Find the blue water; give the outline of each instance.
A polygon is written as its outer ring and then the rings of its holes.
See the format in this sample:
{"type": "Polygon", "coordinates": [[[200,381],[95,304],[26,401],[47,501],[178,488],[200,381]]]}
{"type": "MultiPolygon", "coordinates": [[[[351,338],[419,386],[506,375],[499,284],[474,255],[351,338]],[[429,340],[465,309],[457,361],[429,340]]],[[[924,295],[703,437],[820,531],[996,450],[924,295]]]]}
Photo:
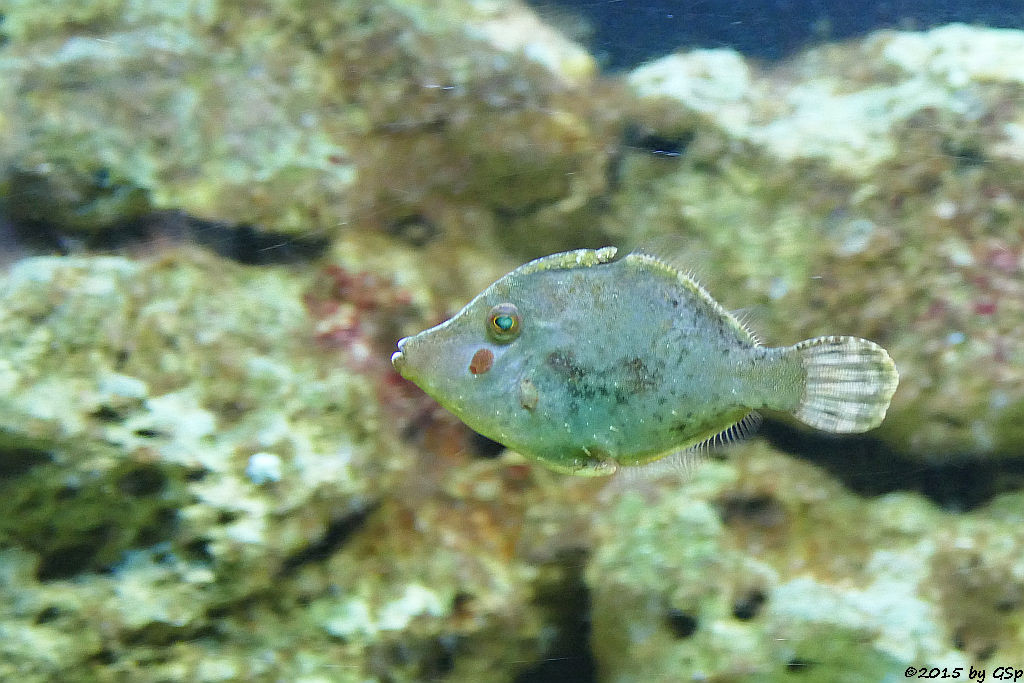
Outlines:
{"type": "Polygon", "coordinates": [[[924,29],[950,22],[961,22],[1011,28],[1024,28],[1024,3],[1020,0],[887,0],[695,0],[530,0],[543,15],[545,9],[557,8],[577,14],[588,23],[592,31],[587,44],[608,70],[625,69],[680,48],[705,47],[731,47],[754,58],[779,59],[814,42],[855,37],[880,28],[924,29]]]}

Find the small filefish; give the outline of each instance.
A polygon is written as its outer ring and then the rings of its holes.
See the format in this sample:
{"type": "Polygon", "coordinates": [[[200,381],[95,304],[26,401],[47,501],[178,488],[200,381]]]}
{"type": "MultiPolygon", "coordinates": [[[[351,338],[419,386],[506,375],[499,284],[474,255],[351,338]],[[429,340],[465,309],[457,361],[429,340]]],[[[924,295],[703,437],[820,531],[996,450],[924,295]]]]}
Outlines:
{"type": "Polygon", "coordinates": [[[888,352],[871,341],[847,336],[825,336],[778,348],[761,346],[750,332],[690,277],[655,257],[635,252],[617,259],[614,246],[596,250],[577,250],[535,259],[500,278],[446,322],[400,341],[391,361],[395,368],[477,432],[558,471],[589,476],[610,474],[621,466],[639,465],[745,431],[761,408],[790,412],[809,426],[835,433],[863,432],[881,424],[899,379],[888,352]]]}

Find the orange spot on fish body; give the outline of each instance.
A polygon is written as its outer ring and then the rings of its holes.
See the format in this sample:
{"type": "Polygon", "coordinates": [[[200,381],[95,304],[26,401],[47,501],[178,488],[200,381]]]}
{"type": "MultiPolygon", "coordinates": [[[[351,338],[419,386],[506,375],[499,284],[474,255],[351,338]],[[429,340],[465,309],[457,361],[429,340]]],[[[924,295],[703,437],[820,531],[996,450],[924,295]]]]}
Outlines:
{"type": "Polygon", "coordinates": [[[493,352],[486,348],[482,348],[477,350],[473,357],[469,366],[470,372],[475,375],[483,374],[490,370],[493,364],[494,357],[493,352]]]}

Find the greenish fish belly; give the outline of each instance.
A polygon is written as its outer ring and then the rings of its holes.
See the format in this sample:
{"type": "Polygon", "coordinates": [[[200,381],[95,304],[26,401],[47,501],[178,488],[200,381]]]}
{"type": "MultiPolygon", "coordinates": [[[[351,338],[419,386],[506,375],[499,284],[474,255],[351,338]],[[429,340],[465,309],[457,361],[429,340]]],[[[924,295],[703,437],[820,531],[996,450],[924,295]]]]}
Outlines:
{"type": "MultiPolygon", "coordinates": [[[[687,358],[671,354],[666,357],[647,357],[635,354],[623,356],[604,366],[586,363],[572,347],[551,352],[533,380],[547,409],[537,420],[535,438],[548,433],[549,439],[543,453],[527,453],[550,462],[554,456],[564,468],[577,468],[581,458],[611,459],[619,465],[640,465],[706,441],[743,419],[751,410],[763,405],[754,388],[758,373],[749,381],[737,372],[736,364],[687,358]]],[[[752,350],[737,347],[730,357],[750,357],[753,368],[773,360],[754,357],[752,350]]]]}

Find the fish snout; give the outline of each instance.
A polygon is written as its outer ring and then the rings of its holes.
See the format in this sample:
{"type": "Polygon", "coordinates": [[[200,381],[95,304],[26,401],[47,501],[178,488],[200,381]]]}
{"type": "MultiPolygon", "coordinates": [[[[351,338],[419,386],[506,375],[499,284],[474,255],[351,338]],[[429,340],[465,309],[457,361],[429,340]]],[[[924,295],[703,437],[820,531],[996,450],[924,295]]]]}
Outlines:
{"type": "Polygon", "coordinates": [[[398,351],[392,354],[391,358],[391,362],[395,370],[399,372],[403,377],[406,376],[404,370],[407,364],[407,359],[403,352],[405,344],[407,343],[410,338],[406,337],[401,339],[397,343],[398,351]]]}

